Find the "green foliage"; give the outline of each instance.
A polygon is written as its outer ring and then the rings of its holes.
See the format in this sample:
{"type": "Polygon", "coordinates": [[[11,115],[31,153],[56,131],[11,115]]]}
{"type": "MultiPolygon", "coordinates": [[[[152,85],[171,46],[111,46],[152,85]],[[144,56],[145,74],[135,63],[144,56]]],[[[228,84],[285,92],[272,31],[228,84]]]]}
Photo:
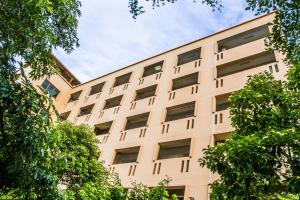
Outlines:
{"type": "MultiPolygon", "coordinates": [[[[212,190],[211,199],[299,199],[300,187],[300,86],[300,49],[299,45],[300,27],[299,19],[300,5],[298,0],[275,0],[271,1],[259,0],[246,0],[247,6],[245,9],[254,11],[258,15],[268,13],[272,11],[276,12],[269,43],[269,47],[282,53],[286,56],[285,63],[291,66],[287,75],[287,82],[277,81],[269,74],[262,74],[253,76],[247,83],[246,87],[239,91],[230,97],[230,110],[232,117],[232,122],[236,131],[229,140],[214,147],[210,147],[204,151],[204,157],[200,159],[200,165],[208,167],[211,171],[219,174],[220,178],[211,184],[212,190]]],[[[133,5],[129,0],[129,6],[134,18],[144,12],[143,7],[138,5],[140,1],[136,0],[133,5]]],[[[222,6],[222,0],[203,0],[202,2],[212,7],[214,9],[221,10],[222,6]]],[[[152,0],[153,7],[176,2],[176,0],[152,0]]]]}
{"type": "Polygon", "coordinates": [[[61,184],[67,187],[66,192],[70,199],[94,199],[110,199],[110,193],[109,189],[110,183],[110,174],[98,160],[99,154],[100,153],[97,146],[98,141],[97,140],[94,132],[90,128],[85,125],[73,125],[72,123],[64,121],[54,124],[51,128],[51,132],[52,136],[55,141],[53,149],[56,149],[56,161],[54,167],[55,173],[58,177],[61,184]]]}
{"type": "Polygon", "coordinates": [[[173,195],[170,197],[167,191],[166,192],[166,187],[169,183],[171,180],[170,178],[166,178],[158,184],[159,185],[155,187],[150,189],[146,186],[140,183],[139,184],[135,183],[133,183],[133,187],[128,191],[127,198],[126,200],[167,200],[171,198],[172,200],[178,200],[177,196],[175,195],[173,195]]]}
{"type": "Polygon", "coordinates": [[[47,97],[37,93],[36,89],[28,82],[24,80],[17,82],[13,78],[14,74],[4,68],[0,68],[0,157],[0,189],[6,189],[2,192],[13,190],[15,194],[20,192],[20,195],[31,199],[44,198],[58,194],[56,186],[57,177],[51,171],[51,163],[53,158],[52,151],[49,147],[49,142],[50,132],[47,125],[50,123],[50,117],[49,110],[52,104],[47,97]],[[46,102],[49,106],[45,106],[46,102]]]}
{"type": "Polygon", "coordinates": [[[51,148],[56,150],[55,155],[56,160],[53,163],[53,169],[58,178],[60,185],[66,188],[62,193],[65,199],[74,199],[83,200],[87,199],[100,200],[148,200],[167,199],[169,196],[165,188],[171,179],[163,180],[158,186],[151,189],[144,185],[133,183],[133,187],[126,192],[121,184],[117,175],[109,173],[105,167],[98,160],[99,154],[99,150],[97,146],[98,142],[95,134],[90,128],[85,125],[75,125],[69,122],[63,121],[51,126],[51,137],[55,146],[51,147],[51,148]]]}
{"type": "Polygon", "coordinates": [[[295,93],[295,91],[289,89],[287,83],[275,80],[269,73],[261,75],[255,75],[249,79],[245,87],[230,97],[230,104],[232,105],[230,110],[232,117],[232,122],[235,130],[241,134],[247,135],[258,131],[262,132],[270,129],[281,130],[285,128],[300,127],[300,126],[297,122],[300,117],[300,109],[299,93],[295,93]]]}
{"type": "Polygon", "coordinates": [[[0,62],[1,68],[10,66],[12,70],[22,66],[26,63],[32,67],[31,78],[36,79],[44,75],[52,74],[54,69],[46,66],[54,66],[55,62],[51,59],[51,54],[54,48],[60,47],[67,52],[71,52],[74,48],[74,46],[78,46],[77,29],[78,22],[77,19],[80,14],[80,1],[76,0],[20,0],[1,0],[0,3],[0,45],[0,62]]]}
{"type": "Polygon", "coordinates": [[[249,79],[245,87],[239,91],[234,93],[230,98],[230,110],[232,117],[232,123],[236,130],[232,137],[225,142],[209,148],[205,150],[204,157],[200,159],[201,166],[207,166],[212,172],[220,174],[220,178],[211,184],[212,190],[211,199],[268,199],[275,198],[277,194],[282,192],[293,193],[300,193],[300,125],[298,120],[300,119],[300,98],[299,93],[289,89],[289,83],[275,80],[270,74],[260,74],[254,76],[249,79]]]}
{"type": "Polygon", "coordinates": [[[8,199],[51,199],[62,198],[57,186],[59,178],[53,169],[53,164],[55,160],[56,151],[51,147],[55,146],[51,137],[49,126],[51,119],[52,101],[45,95],[42,92],[38,93],[25,75],[23,68],[28,64],[31,66],[30,79],[37,79],[44,75],[50,75],[55,71],[49,65],[54,65],[51,55],[52,50],[59,47],[68,52],[70,52],[78,43],[76,32],[77,24],[77,18],[80,14],[79,8],[80,4],[78,0],[32,0],[28,1],[18,0],[2,0],[0,3],[0,56],[0,186],[1,198],[8,199]]]}

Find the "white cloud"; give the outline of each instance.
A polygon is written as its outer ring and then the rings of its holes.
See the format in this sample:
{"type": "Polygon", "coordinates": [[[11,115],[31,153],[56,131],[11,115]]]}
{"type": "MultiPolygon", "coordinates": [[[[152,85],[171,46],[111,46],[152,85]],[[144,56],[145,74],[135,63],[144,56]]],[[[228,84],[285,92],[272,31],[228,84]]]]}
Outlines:
{"type": "Polygon", "coordinates": [[[200,3],[193,3],[193,1],[179,1],[174,4],[170,4],[152,10],[150,4],[146,4],[148,10],[135,21],[132,19],[127,6],[128,0],[111,0],[107,1],[101,0],[84,0],[82,3],[82,16],[79,20],[78,34],[81,46],[69,55],[66,54],[60,49],[53,53],[82,81],[86,81],[151,56],[183,44],[249,19],[253,17],[253,13],[244,11],[245,5],[244,0],[224,0],[223,3],[225,7],[222,13],[212,12],[212,9],[200,3]]]}

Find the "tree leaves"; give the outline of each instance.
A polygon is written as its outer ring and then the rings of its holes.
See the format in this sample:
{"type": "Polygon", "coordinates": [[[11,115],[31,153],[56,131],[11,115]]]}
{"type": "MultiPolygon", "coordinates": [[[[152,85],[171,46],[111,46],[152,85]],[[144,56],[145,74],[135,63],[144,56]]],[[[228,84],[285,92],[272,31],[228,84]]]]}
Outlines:
{"type": "Polygon", "coordinates": [[[282,81],[276,80],[268,73],[255,75],[249,79],[245,87],[239,91],[235,92],[230,98],[230,110],[232,117],[232,123],[236,131],[226,142],[204,150],[204,157],[200,159],[200,165],[208,167],[211,171],[220,175],[220,178],[211,184],[212,189],[211,198],[214,199],[273,199],[282,192],[295,193],[300,193],[300,175],[299,171],[300,161],[300,127],[298,121],[300,117],[299,111],[300,107],[299,91],[289,88],[290,83],[282,81]]]}

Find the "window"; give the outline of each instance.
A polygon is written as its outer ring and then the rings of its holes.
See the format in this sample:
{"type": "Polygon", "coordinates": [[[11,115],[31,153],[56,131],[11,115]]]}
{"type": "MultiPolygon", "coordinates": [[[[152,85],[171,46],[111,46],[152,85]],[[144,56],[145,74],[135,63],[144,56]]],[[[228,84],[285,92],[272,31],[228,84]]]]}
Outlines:
{"type": "Polygon", "coordinates": [[[246,70],[264,65],[271,63],[276,62],[276,60],[274,52],[270,51],[263,53],[245,58],[221,65],[217,66],[217,77],[219,78],[228,75],[240,72],[246,70]]]}
{"type": "Polygon", "coordinates": [[[152,85],[154,86],[147,87],[136,91],[136,94],[135,101],[139,100],[153,96],[155,96],[155,92],[156,92],[157,85],[152,85]]]}
{"type": "Polygon", "coordinates": [[[167,190],[170,197],[174,194],[177,196],[178,200],[184,200],[185,186],[176,186],[172,187],[167,187],[166,190],[167,190]]]}
{"type": "Polygon", "coordinates": [[[60,92],[55,86],[46,79],[42,84],[42,88],[43,88],[48,91],[48,92],[52,97],[56,98],[60,92]]]}
{"type": "Polygon", "coordinates": [[[247,43],[266,37],[269,35],[268,25],[264,25],[259,27],[258,27],[230,37],[222,40],[218,41],[218,52],[222,52],[222,51],[230,49],[247,43]]]}
{"type": "Polygon", "coordinates": [[[198,72],[196,73],[191,74],[181,77],[177,78],[172,80],[172,90],[176,90],[182,88],[190,86],[198,83],[198,72]]]}
{"type": "Polygon", "coordinates": [[[94,131],[97,136],[100,135],[108,134],[110,130],[112,123],[112,121],[108,121],[110,122],[107,122],[95,125],[94,131]]]}
{"type": "Polygon", "coordinates": [[[90,96],[94,94],[100,93],[101,92],[104,85],[104,82],[97,84],[91,87],[90,93],[89,94],[90,96]]]}
{"type": "Polygon", "coordinates": [[[178,55],[177,67],[178,65],[182,65],[186,63],[187,63],[200,59],[201,52],[201,48],[197,48],[197,49],[192,50],[182,54],[178,55]]]}
{"type": "Polygon", "coordinates": [[[82,91],[77,91],[79,92],[72,93],[68,102],[72,102],[78,100],[80,96],[82,91]]]}
{"type": "Polygon", "coordinates": [[[224,132],[226,133],[215,134],[214,137],[214,145],[221,144],[219,143],[224,143],[228,138],[229,140],[230,135],[231,137],[231,132],[224,132]]]}
{"type": "Polygon", "coordinates": [[[167,108],[167,112],[165,122],[171,121],[186,118],[194,116],[195,108],[195,102],[188,102],[190,103],[186,103],[182,104],[167,108]]]}
{"type": "Polygon", "coordinates": [[[179,140],[169,142],[161,143],[159,145],[159,149],[158,160],[165,159],[177,158],[184,157],[189,157],[190,152],[190,148],[191,140],[189,137],[189,139],[179,140]]]}
{"type": "Polygon", "coordinates": [[[225,110],[227,109],[229,104],[228,100],[230,95],[231,95],[231,93],[227,93],[227,94],[220,95],[215,97],[216,99],[216,112],[225,110]]]}
{"type": "Polygon", "coordinates": [[[158,73],[162,71],[162,69],[163,61],[160,61],[160,62],[150,65],[144,68],[143,76],[142,77],[150,76],[150,75],[158,73]]]}
{"type": "Polygon", "coordinates": [[[132,72],[128,73],[124,75],[117,77],[115,81],[114,87],[121,85],[122,85],[129,82],[132,72]]]}
{"type": "Polygon", "coordinates": [[[122,100],[123,95],[122,95],[109,99],[107,99],[105,103],[104,109],[107,109],[115,107],[120,105],[122,100]]]}
{"type": "Polygon", "coordinates": [[[80,111],[78,117],[86,115],[91,114],[94,104],[90,105],[80,108],[80,111]]]}
{"type": "Polygon", "coordinates": [[[114,159],[113,164],[119,164],[128,163],[137,162],[138,155],[139,153],[140,148],[139,146],[137,147],[133,147],[124,149],[120,149],[116,150],[116,154],[114,159]]]}
{"type": "Polygon", "coordinates": [[[71,112],[72,111],[70,111],[60,114],[60,118],[63,120],[67,120],[71,112]]]}
{"type": "Polygon", "coordinates": [[[147,113],[145,113],[133,116],[127,118],[126,127],[125,125],[125,130],[133,129],[136,128],[143,127],[147,125],[148,118],[149,116],[149,112],[147,113]]]}

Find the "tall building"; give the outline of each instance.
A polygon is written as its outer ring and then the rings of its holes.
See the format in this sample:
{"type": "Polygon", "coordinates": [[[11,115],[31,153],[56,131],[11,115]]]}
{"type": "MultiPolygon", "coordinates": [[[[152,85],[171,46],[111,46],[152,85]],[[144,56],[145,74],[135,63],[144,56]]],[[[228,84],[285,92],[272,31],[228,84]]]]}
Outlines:
{"type": "Polygon", "coordinates": [[[154,186],[167,176],[173,178],[168,188],[171,194],[175,193],[182,199],[187,199],[201,200],[209,198],[209,185],[216,176],[207,169],[199,166],[198,160],[203,154],[203,148],[225,140],[233,130],[228,109],[228,98],[231,93],[240,89],[244,86],[249,76],[265,71],[271,72],[276,79],[283,79],[288,67],[282,61],[283,56],[279,53],[268,50],[265,45],[265,39],[269,35],[274,14],[272,13],[249,21],[143,60],[90,81],[81,84],[60,62],[63,71],[62,75],[40,80],[36,83],[48,89],[55,99],[56,106],[62,118],[78,124],[84,123],[94,128],[96,134],[100,141],[101,154],[99,160],[112,172],[118,172],[124,186],[129,188],[132,181],[141,182],[149,186],[154,186]]]}

